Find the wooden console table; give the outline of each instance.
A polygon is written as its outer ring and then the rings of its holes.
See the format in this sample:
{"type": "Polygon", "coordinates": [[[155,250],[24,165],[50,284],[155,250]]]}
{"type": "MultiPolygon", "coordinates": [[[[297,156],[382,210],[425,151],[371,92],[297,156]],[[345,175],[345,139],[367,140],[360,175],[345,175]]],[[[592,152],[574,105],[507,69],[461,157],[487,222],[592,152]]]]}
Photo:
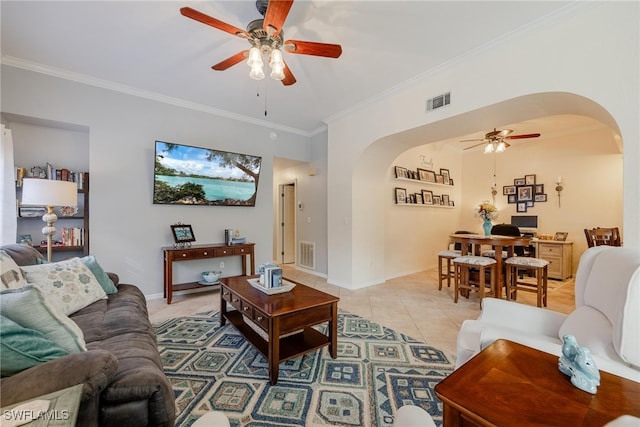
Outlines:
{"type": "Polygon", "coordinates": [[[564,426],[602,426],[624,414],[640,417],[640,384],[600,370],[601,383],[594,395],[572,386],[569,378],[558,370],[558,356],[550,354],[506,340],[497,340],[435,386],[436,395],[443,401],[443,427],[458,426],[505,426],[509,425],[530,426],[542,424],[564,426]]]}
{"type": "Polygon", "coordinates": [[[163,247],[164,257],[164,297],[167,298],[167,304],[171,304],[173,292],[191,289],[209,287],[212,285],[203,285],[197,282],[190,282],[178,284],[173,284],[173,263],[177,262],[220,257],[241,256],[242,272],[243,277],[247,275],[247,256],[250,256],[250,274],[255,275],[254,243],[249,243],[228,245],[220,243],[221,244],[211,244],[195,245],[183,248],[167,247],[163,247]]]}

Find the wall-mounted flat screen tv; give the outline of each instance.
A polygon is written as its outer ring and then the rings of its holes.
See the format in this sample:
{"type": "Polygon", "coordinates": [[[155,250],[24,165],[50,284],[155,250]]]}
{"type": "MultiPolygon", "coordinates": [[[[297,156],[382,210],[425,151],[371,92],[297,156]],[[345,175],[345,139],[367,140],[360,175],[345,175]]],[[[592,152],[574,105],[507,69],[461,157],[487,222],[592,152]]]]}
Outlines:
{"type": "Polygon", "coordinates": [[[154,185],[153,204],[229,206],[255,206],[262,157],[212,149],[196,147],[160,141],[155,141],[154,185]]]}

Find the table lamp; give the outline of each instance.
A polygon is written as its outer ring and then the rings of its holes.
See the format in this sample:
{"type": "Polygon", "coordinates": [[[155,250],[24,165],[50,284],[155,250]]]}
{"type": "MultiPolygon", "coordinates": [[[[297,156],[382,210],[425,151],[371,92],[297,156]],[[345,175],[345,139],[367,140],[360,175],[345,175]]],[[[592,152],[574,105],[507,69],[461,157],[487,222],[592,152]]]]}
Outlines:
{"type": "Polygon", "coordinates": [[[47,212],[43,215],[42,219],[47,225],[42,228],[42,233],[47,236],[47,259],[51,263],[52,255],[52,237],[56,230],[53,224],[57,221],[57,217],[53,210],[53,206],[77,206],[77,184],[73,182],[56,180],[29,178],[23,179],[22,196],[21,205],[28,205],[47,206],[47,212]]]}

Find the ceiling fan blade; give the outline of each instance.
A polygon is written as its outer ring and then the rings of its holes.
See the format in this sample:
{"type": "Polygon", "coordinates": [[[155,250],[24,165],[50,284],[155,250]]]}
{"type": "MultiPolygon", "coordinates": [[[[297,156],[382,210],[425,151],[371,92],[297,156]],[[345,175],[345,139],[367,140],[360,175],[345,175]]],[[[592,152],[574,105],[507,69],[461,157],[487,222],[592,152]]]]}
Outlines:
{"type": "Polygon", "coordinates": [[[469,147],[467,147],[463,150],[467,150],[472,149],[485,144],[484,140],[483,142],[481,142],[477,144],[473,145],[469,147]]]}
{"type": "Polygon", "coordinates": [[[504,139],[510,139],[508,140],[517,139],[536,138],[540,136],[542,134],[538,133],[532,133],[534,134],[530,134],[514,135],[505,137],[504,139]]]}
{"type": "Polygon", "coordinates": [[[294,76],[286,63],[285,63],[283,71],[285,76],[283,80],[282,79],[282,84],[286,86],[292,85],[296,83],[296,80],[294,76]]]}
{"type": "Polygon", "coordinates": [[[270,27],[274,36],[279,34],[286,19],[294,0],[270,0],[264,17],[263,26],[264,31],[270,34],[270,27]]]}
{"type": "Polygon", "coordinates": [[[187,7],[182,7],[180,11],[182,15],[231,34],[237,36],[245,38],[250,38],[250,35],[246,31],[209,16],[191,8],[187,7]]]}
{"type": "Polygon", "coordinates": [[[489,140],[483,139],[468,139],[466,140],[461,140],[458,142],[477,142],[481,141],[484,142],[489,140]]]}
{"type": "Polygon", "coordinates": [[[295,40],[288,40],[283,44],[286,51],[291,53],[336,58],[340,57],[342,50],[341,45],[305,41],[295,40]]]}
{"type": "Polygon", "coordinates": [[[244,50],[226,59],[219,63],[212,66],[211,68],[218,71],[222,71],[227,69],[235,65],[243,60],[248,57],[248,50],[244,50]]]}

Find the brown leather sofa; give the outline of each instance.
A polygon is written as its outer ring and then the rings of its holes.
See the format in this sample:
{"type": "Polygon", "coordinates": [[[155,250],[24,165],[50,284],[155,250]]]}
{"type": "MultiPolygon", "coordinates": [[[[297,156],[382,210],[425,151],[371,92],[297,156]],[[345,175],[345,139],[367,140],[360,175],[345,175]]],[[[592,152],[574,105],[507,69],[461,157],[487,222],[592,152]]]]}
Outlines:
{"type": "MultiPolygon", "coordinates": [[[[0,379],[0,406],[6,406],[78,384],[84,384],[77,426],[115,426],[119,427],[164,426],[173,426],[175,419],[175,402],[171,384],[164,373],[157,348],[155,332],[149,320],[145,297],[137,286],[120,283],[117,275],[108,273],[119,291],[106,299],[95,302],[69,316],[83,331],[88,351],[70,354],[0,379]]],[[[0,247],[11,256],[19,266],[36,264],[43,256],[32,247],[15,244],[0,247]]]]}

